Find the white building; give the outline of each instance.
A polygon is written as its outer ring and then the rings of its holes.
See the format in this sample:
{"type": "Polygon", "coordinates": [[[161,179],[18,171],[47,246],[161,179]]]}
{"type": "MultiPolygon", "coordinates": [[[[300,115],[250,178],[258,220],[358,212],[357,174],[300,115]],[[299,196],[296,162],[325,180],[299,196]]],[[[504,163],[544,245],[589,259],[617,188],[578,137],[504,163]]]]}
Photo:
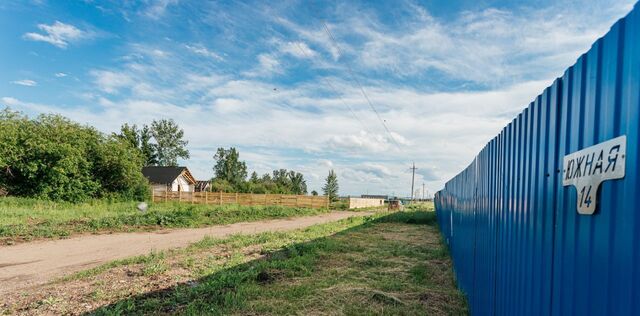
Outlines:
{"type": "Polygon", "coordinates": [[[143,175],[148,179],[154,191],[194,192],[196,181],[190,172],[187,167],[169,167],[150,166],[142,168],[143,175]]]}

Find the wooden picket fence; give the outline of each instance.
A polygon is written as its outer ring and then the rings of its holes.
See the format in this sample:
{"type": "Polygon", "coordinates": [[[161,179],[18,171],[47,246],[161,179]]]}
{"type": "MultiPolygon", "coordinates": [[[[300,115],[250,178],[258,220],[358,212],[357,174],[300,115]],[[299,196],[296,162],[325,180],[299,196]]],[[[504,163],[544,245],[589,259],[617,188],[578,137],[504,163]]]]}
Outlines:
{"type": "Polygon", "coordinates": [[[317,208],[329,208],[329,198],[325,196],[291,195],[279,194],[263,194],[241,193],[205,192],[184,192],[152,191],[152,202],[178,202],[196,204],[203,204],[220,205],[237,204],[245,206],[281,206],[294,207],[317,208]]]}

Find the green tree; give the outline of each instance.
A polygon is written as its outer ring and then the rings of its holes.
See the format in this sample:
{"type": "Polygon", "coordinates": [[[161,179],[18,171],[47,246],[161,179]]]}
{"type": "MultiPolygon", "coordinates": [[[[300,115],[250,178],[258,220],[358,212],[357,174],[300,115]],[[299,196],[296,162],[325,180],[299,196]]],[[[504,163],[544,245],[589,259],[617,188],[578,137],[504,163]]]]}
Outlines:
{"type": "Polygon", "coordinates": [[[151,142],[153,136],[150,129],[147,125],[143,125],[140,129],[135,125],[130,125],[126,123],[121,128],[120,133],[115,135],[119,138],[126,141],[133,147],[139,150],[144,161],[143,165],[150,166],[157,165],[158,163],[156,145],[151,142]]]}
{"type": "Polygon", "coordinates": [[[257,172],[253,171],[250,177],[250,180],[249,181],[253,183],[257,183],[261,181],[260,180],[258,176],[257,172]]]}
{"type": "Polygon", "coordinates": [[[114,137],[102,141],[96,152],[93,173],[95,177],[101,184],[104,192],[100,195],[108,196],[114,193],[128,199],[143,199],[148,193],[148,182],[141,172],[141,168],[144,164],[145,159],[137,148],[132,147],[127,141],[114,137]]]}
{"type": "Polygon", "coordinates": [[[322,189],[323,189],[324,195],[329,197],[330,201],[333,202],[338,200],[338,194],[339,188],[337,176],[333,169],[331,171],[330,169],[328,176],[327,176],[325,184],[322,189]]]}
{"type": "Polygon", "coordinates": [[[162,120],[154,120],[151,125],[150,132],[156,142],[156,148],[158,165],[163,166],[176,166],[178,158],[188,159],[190,157],[189,152],[186,148],[188,141],[184,140],[184,131],[177,125],[173,119],[164,119],[162,120]]]}
{"type": "Polygon", "coordinates": [[[318,192],[316,190],[312,190],[314,191],[311,191],[311,194],[314,196],[318,196],[318,192]]]}
{"type": "Polygon", "coordinates": [[[291,193],[299,195],[307,194],[307,188],[306,181],[302,173],[296,172],[292,170],[289,173],[290,187],[291,193]]]}
{"type": "Polygon", "coordinates": [[[247,169],[245,161],[239,161],[239,152],[234,148],[232,147],[228,149],[218,148],[214,158],[216,162],[214,168],[214,180],[224,180],[238,190],[242,187],[247,177],[247,169]]]}
{"type": "Polygon", "coordinates": [[[75,123],[59,115],[41,115],[34,119],[30,119],[20,113],[5,109],[0,114],[0,180],[0,187],[4,187],[11,195],[72,201],[80,201],[95,197],[110,196],[114,195],[141,198],[147,192],[146,183],[140,171],[142,166],[139,154],[129,143],[112,137],[108,137],[92,128],[75,123]]]}
{"type": "Polygon", "coordinates": [[[224,179],[214,179],[212,182],[211,186],[211,190],[214,192],[236,192],[236,191],[235,187],[226,180],[224,179]]]}

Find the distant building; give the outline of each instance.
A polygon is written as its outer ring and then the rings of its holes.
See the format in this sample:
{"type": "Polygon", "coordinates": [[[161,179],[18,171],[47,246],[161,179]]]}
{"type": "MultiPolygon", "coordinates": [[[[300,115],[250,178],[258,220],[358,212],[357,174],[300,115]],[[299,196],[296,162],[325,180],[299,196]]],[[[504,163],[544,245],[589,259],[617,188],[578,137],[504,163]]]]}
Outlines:
{"type": "Polygon", "coordinates": [[[211,181],[209,180],[197,180],[195,184],[195,192],[205,192],[210,190],[211,186],[211,181]]]}
{"type": "Polygon", "coordinates": [[[190,172],[187,167],[169,167],[149,166],[143,168],[142,171],[143,175],[148,179],[154,191],[194,192],[196,185],[196,180],[190,172]]]}
{"type": "Polygon", "coordinates": [[[371,195],[365,194],[367,195],[361,195],[361,198],[377,199],[381,199],[388,200],[389,198],[389,196],[387,195],[371,195]]]}

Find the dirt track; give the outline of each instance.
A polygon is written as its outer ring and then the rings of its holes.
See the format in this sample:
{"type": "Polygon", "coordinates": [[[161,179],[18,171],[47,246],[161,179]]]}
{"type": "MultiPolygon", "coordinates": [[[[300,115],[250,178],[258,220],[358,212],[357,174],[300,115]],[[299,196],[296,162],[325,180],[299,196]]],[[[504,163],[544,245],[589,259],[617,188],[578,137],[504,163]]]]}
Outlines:
{"type": "Polygon", "coordinates": [[[167,230],[152,232],[81,236],[63,240],[41,241],[10,246],[0,247],[0,294],[19,290],[45,283],[68,274],[100,265],[113,260],[146,254],[153,250],[157,251],[186,246],[207,236],[218,238],[234,234],[253,234],[268,231],[283,231],[297,229],[338,220],[354,216],[363,216],[372,214],[364,212],[332,212],[332,213],[315,216],[253,222],[247,222],[193,229],[167,230]]]}

